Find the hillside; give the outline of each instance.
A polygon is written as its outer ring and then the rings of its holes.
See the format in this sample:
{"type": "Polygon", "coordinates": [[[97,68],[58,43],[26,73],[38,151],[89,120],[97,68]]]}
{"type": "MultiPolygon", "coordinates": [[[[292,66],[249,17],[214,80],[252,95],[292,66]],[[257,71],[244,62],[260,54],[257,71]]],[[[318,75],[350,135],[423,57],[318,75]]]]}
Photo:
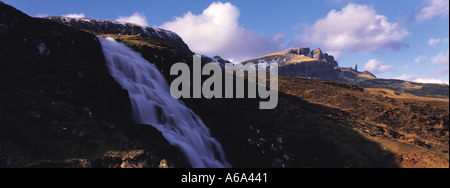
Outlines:
{"type": "MultiPolygon", "coordinates": [[[[192,52],[184,47],[179,37],[170,37],[163,40],[157,35],[146,35],[142,27],[118,22],[108,22],[108,28],[121,28],[124,32],[109,31],[93,27],[89,29],[94,20],[63,22],[57,20],[32,18],[11,7],[0,2],[0,90],[0,167],[60,167],[83,168],[148,168],[157,167],[162,159],[167,159],[170,165],[176,167],[189,167],[179,149],[170,145],[159,132],[150,126],[133,124],[130,120],[131,109],[128,93],[119,86],[107,72],[101,45],[95,36],[111,36],[137,51],[150,62],[154,63],[169,82],[177,77],[169,76],[171,64],[178,62],[185,62],[192,67],[192,52]]],[[[391,90],[362,89],[354,85],[339,82],[280,76],[279,105],[275,110],[258,110],[259,99],[183,99],[184,103],[203,119],[214,137],[221,143],[231,165],[238,168],[276,168],[333,167],[343,168],[378,167],[440,167],[449,168],[449,117],[448,100],[431,100],[391,90]]],[[[305,61],[317,58],[325,65],[333,69],[335,64],[331,59],[315,50],[311,55],[299,58],[305,61]]],[[[206,57],[202,59],[224,63],[223,59],[217,56],[212,58],[206,57]]],[[[309,65],[312,72],[323,73],[314,65],[309,65]]],[[[329,70],[329,77],[339,76],[329,70]]],[[[359,74],[353,71],[348,70],[349,74],[359,74]]],[[[149,32],[155,28],[144,28],[149,32]]],[[[95,20],[99,23],[107,21],[95,20]]]]}
{"type": "MultiPolygon", "coordinates": [[[[158,131],[148,126],[133,125],[130,121],[130,104],[128,93],[120,87],[109,74],[105,66],[105,61],[100,43],[95,35],[50,20],[33,18],[26,15],[10,6],[0,2],[0,24],[1,28],[0,43],[0,167],[109,167],[132,166],[156,167],[161,159],[167,158],[174,164],[175,158],[170,158],[179,154],[176,148],[169,145],[158,131]]],[[[178,166],[185,165],[179,162],[178,166]]]]}
{"type": "Polygon", "coordinates": [[[197,111],[212,128],[213,133],[220,139],[229,152],[228,156],[233,163],[245,167],[309,167],[349,167],[353,168],[364,167],[448,167],[449,163],[448,150],[448,119],[448,100],[429,99],[412,96],[405,98],[395,98],[385,94],[359,88],[353,85],[329,81],[325,81],[287,77],[280,77],[280,101],[278,107],[272,111],[265,111],[257,110],[257,101],[241,100],[226,100],[198,101],[190,99],[184,101],[197,111]],[[246,144],[252,146],[247,149],[246,144]]]}

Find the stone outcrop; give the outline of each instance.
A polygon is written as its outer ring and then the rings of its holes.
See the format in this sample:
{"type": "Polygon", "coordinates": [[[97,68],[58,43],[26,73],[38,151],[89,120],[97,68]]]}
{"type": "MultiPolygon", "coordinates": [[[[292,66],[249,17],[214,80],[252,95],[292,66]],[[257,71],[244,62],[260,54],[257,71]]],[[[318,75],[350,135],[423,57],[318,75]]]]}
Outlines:
{"type": "Polygon", "coordinates": [[[311,51],[310,48],[294,48],[278,53],[280,54],[285,54],[302,55],[306,57],[307,57],[319,60],[324,60],[333,66],[338,66],[338,64],[336,60],[335,60],[333,56],[323,52],[320,48],[315,49],[311,51]]]}
{"type": "Polygon", "coordinates": [[[316,59],[324,59],[324,57],[323,53],[321,49],[314,49],[310,54],[309,58],[310,57],[316,59]]]}
{"type": "Polygon", "coordinates": [[[311,52],[310,48],[292,48],[294,49],[290,49],[289,52],[289,53],[298,55],[302,55],[309,56],[311,52]]]}
{"type": "Polygon", "coordinates": [[[325,60],[327,60],[327,63],[328,61],[331,65],[336,67],[339,66],[337,62],[334,58],[334,57],[326,53],[323,55],[325,60]]]}

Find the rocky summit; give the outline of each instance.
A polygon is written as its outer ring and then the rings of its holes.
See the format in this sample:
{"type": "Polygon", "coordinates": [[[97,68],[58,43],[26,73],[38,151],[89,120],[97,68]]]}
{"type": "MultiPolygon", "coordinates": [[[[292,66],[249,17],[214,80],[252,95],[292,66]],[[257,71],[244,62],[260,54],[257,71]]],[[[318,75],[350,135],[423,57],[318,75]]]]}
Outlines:
{"type": "Polygon", "coordinates": [[[323,52],[321,49],[310,50],[310,48],[294,48],[288,50],[271,54],[258,58],[243,62],[243,64],[252,63],[258,64],[259,63],[276,63],[280,66],[279,71],[279,75],[292,77],[316,79],[320,79],[344,82],[355,84],[357,83],[359,78],[373,79],[377,78],[374,75],[368,72],[359,72],[352,68],[347,69],[339,67],[338,63],[333,56],[323,52]]]}
{"type": "Polygon", "coordinates": [[[325,53],[319,48],[315,49],[311,51],[310,48],[295,48],[282,52],[280,52],[279,55],[286,54],[291,54],[303,56],[318,60],[324,60],[331,64],[331,66],[338,66],[337,60],[336,62],[334,58],[334,57],[325,53]]]}

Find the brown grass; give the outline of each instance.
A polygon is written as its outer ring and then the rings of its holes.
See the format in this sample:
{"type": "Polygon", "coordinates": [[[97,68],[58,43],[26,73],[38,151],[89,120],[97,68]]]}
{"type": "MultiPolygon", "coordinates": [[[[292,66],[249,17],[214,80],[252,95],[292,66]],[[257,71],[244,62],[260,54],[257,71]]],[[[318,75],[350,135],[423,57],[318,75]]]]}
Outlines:
{"type": "Polygon", "coordinates": [[[287,64],[291,64],[296,63],[304,62],[319,61],[316,59],[311,58],[301,55],[297,55],[293,57],[288,60],[287,64]]]}
{"type": "Polygon", "coordinates": [[[314,104],[318,104],[338,110],[348,114],[329,114],[338,121],[342,121],[352,126],[353,129],[359,132],[370,140],[377,143],[386,150],[398,156],[409,155],[415,157],[416,163],[406,163],[400,160],[399,167],[443,167],[448,166],[449,131],[448,127],[449,99],[440,99],[420,97],[411,94],[403,93],[387,89],[364,89],[364,91],[353,87],[349,84],[343,84],[335,82],[280,77],[280,91],[290,95],[298,97],[314,104]]]}

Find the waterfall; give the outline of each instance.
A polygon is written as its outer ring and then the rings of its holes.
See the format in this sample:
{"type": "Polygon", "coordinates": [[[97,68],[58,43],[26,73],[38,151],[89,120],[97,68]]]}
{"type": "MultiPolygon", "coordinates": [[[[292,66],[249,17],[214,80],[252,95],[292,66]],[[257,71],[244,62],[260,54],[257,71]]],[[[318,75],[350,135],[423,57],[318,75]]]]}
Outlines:
{"type": "Polygon", "coordinates": [[[111,75],[122,87],[128,91],[131,100],[133,121],[138,124],[151,125],[161,132],[165,138],[170,144],[179,148],[186,157],[193,168],[228,168],[232,166],[226,161],[225,154],[220,144],[216,139],[212,137],[209,130],[200,118],[181,101],[172,97],[167,81],[154,65],[145,60],[141,55],[123,44],[116,41],[112,37],[104,38],[99,37],[108,68],[111,75]]]}

